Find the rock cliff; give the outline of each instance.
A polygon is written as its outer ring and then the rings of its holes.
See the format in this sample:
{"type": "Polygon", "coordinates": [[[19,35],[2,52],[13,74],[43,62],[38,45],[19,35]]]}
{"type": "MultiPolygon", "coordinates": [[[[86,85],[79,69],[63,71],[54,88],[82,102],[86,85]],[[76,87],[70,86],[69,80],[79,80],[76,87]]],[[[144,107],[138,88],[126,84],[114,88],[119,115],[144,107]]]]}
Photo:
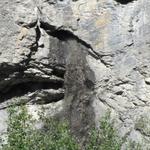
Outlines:
{"type": "Polygon", "coordinates": [[[6,109],[14,102],[18,105],[23,103],[27,105],[32,114],[42,106],[46,107],[50,115],[60,115],[69,118],[72,130],[77,137],[82,138],[86,135],[87,130],[94,124],[98,124],[99,120],[109,108],[112,113],[112,118],[116,118],[116,126],[120,132],[120,135],[136,141],[150,141],[150,129],[149,125],[150,119],[150,14],[150,0],[1,0],[0,3],[0,91],[0,133],[5,132],[7,126],[5,120],[7,120],[7,114],[6,109]],[[143,122],[144,126],[139,125],[142,118],[143,122]]]}

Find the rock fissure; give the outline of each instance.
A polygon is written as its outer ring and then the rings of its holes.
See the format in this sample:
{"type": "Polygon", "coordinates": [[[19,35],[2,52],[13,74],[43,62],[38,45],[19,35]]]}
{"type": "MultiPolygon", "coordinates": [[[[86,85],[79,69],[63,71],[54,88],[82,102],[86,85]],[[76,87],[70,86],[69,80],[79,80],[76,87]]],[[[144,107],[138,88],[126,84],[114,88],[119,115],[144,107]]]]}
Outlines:
{"type": "Polygon", "coordinates": [[[131,2],[136,1],[134,0],[116,0],[117,2],[122,4],[125,5],[131,2]]]}
{"type": "MultiPolygon", "coordinates": [[[[33,93],[37,91],[39,91],[40,93],[41,90],[48,89],[58,90],[63,88],[63,82],[59,81],[48,81],[50,80],[46,81],[37,81],[39,80],[35,81],[31,80],[31,82],[29,79],[29,81],[16,84],[11,86],[5,90],[4,89],[0,92],[0,96],[4,101],[8,99],[10,99],[14,97],[19,97],[24,96],[24,95],[29,93],[33,93]]],[[[56,101],[55,99],[54,101],[56,101]]]]}
{"type": "Polygon", "coordinates": [[[71,31],[63,29],[61,29],[61,27],[57,29],[55,26],[50,25],[47,23],[45,23],[41,22],[41,26],[40,27],[42,28],[51,36],[58,38],[59,40],[66,41],[69,39],[73,39],[80,43],[82,45],[88,48],[87,49],[87,50],[91,56],[92,56],[96,59],[99,59],[100,57],[100,55],[96,52],[93,50],[92,46],[83,40],[78,37],[79,36],[74,35],[71,31]]]}

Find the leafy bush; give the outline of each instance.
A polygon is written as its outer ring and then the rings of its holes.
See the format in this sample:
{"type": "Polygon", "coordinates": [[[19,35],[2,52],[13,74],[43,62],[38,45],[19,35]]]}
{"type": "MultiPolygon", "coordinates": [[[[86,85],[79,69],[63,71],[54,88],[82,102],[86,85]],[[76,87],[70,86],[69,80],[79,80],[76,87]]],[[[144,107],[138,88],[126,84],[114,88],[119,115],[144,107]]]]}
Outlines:
{"type": "Polygon", "coordinates": [[[9,114],[8,123],[8,143],[5,145],[3,145],[3,149],[6,150],[20,150],[20,149],[24,150],[28,149],[29,145],[30,142],[29,137],[31,131],[31,127],[30,122],[27,121],[31,119],[31,116],[27,114],[27,109],[23,106],[20,107],[22,108],[18,110],[18,107],[13,106],[8,109],[9,114]]]}
{"type": "Polygon", "coordinates": [[[9,114],[8,127],[8,143],[4,145],[2,149],[5,150],[77,150],[78,146],[75,141],[72,137],[69,130],[67,123],[63,122],[60,122],[51,118],[48,118],[43,115],[45,114],[40,114],[41,119],[44,123],[44,125],[43,129],[38,129],[38,130],[33,127],[35,122],[32,118],[32,116],[27,113],[27,108],[24,106],[16,106],[18,107],[13,106],[8,110],[9,114]]]}
{"type": "MultiPolygon", "coordinates": [[[[43,123],[44,125],[42,129],[35,129],[34,125],[35,123],[31,115],[29,115],[26,107],[22,105],[23,106],[13,106],[8,109],[9,116],[8,121],[8,127],[7,144],[2,145],[2,150],[77,150],[81,149],[79,145],[77,144],[75,140],[71,135],[68,124],[66,121],[59,121],[53,118],[46,117],[43,112],[39,112],[40,119],[43,123]]],[[[117,132],[114,127],[114,123],[110,118],[110,112],[109,112],[101,119],[99,128],[94,128],[89,134],[89,139],[85,147],[85,150],[121,150],[121,147],[124,141],[117,134],[117,132]]],[[[127,150],[142,150],[140,145],[130,140],[126,147],[127,150]]]]}
{"type": "Polygon", "coordinates": [[[90,133],[89,142],[89,144],[87,146],[87,150],[120,150],[121,148],[122,143],[122,139],[118,137],[116,130],[114,128],[114,123],[110,121],[110,112],[107,112],[105,116],[101,119],[100,124],[100,125],[99,129],[94,128],[90,133]]]}

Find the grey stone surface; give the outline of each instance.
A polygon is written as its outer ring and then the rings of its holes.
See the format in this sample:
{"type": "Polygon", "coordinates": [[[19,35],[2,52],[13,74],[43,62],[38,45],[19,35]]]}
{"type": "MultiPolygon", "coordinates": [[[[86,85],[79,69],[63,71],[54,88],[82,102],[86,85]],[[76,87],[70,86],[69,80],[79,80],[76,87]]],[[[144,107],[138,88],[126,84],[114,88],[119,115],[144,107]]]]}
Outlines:
{"type": "MultiPolygon", "coordinates": [[[[90,127],[92,122],[97,124],[100,117],[104,115],[108,108],[111,110],[113,115],[117,121],[117,126],[120,131],[121,136],[125,136],[137,141],[142,138],[150,140],[149,135],[143,130],[136,128],[136,122],[140,117],[150,114],[150,28],[150,0],[91,0],[79,0],[77,1],[69,0],[2,0],[0,2],[0,83],[0,114],[3,115],[3,111],[14,101],[18,103],[27,103],[36,108],[37,104],[44,105],[54,105],[60,101],[62,102],[61,109],[69,119],[73,130],[76,135],[82,138],[81,134],[84,135],[90,127]],[[78,131],[80,127],[80,133],[75,132],[75,127],[78,131]]],[[[4,127],[4,123],[1,118],[0,127],[4,127]]]]}

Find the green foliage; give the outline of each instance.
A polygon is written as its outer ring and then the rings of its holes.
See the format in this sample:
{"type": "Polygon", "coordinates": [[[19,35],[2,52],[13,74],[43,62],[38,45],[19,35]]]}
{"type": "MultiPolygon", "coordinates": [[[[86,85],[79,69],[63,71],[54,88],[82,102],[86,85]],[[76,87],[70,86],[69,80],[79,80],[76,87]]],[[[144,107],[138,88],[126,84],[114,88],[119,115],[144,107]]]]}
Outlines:
{"type": "Polygon", "coordinates": [[[118,137],[116,130],[114,128],[114,123],[110,121],[110,112],[109,112],[101,119],[100,123],[100,127],[99,129],[95,129],[95,128],[91,131],[89,141],[89,143],[87,147],[87,150],[120,150],[121,148],[122,143],[122,139],[118,137]]]}
{"type": "Polygon", "coordinates": [[[27,150],[29,146],[30,141],[29,140],[30,137],[27,135],[30,135],[31,129],[31,127],[30,122],[27,121],[31,119],[31,116],[27,114],[27,110],[26,107],[22,106],[21,105],[21,109],[18,109],[18,107],[13,106],[8,109],[9,114],[8,123],[8,144],[7,144],[3,146],[3,150],[17,150],[21,149],[22,150],[27,150]]]}
{"type": "Polygon", "coordinates": [[[27,113],[27,110],[25,106],[17,107],[13,106],[8,110],[9,114],[8,129],[8,143],[4,145],[3,146],[2,150],[77,150],[78,146],[75,141],[72,137],[69,130],[68,125],[68,124],[64,122],[60,122],[51,118],[46,118],[41,112],[40,116],[43,122],[44,122],[44,125],[43,129],[39,130],[33,128],[35,122],[32,118],[32,116],[27,113]]]}
{"type": "MultiPolygon", "coordinates": [[[[8,133],[7,140],[8,140],[7,144],[2,145],[2,150],[77,150],[81,149],[73,137],[70,132],[68,123],[65,121],[59,121],[53,118],[46,117],[44,114],[44,110],[40,112],[39,113],[40,119],[43,123],[43,125],[42,129],[35,129],[34,125],[36,120],[33,120],[32,116],[28,114],[27,108],[26,107],[22,105],[23,106],[13,106],[8,109],[9,116],[8,123],[8,133]]],[[[107,112],[105,116],[101,119],[99,128],[94,128],[89,134],[89,140],[86,145],[84,150],[121,150],[122,145],[125,141],[118,136],[116,131],[114,127],[114,123],[110,118],[110,112],[107,112]]],[[[140,144],[131,141],[129,142],[128,142],[126,146],[125,146],[127,150],[142,150],[140,144]]]]}
{"type": "Polygon", "coordinates": [[[40,118],[44,124],[43,130],[37,130],[36,133],[37,138],[38,136],[37,142],[39,142],[39,146],[34,145],[34,142],[32,146],[35,147],[35,150],[39,149],[42,150],[78,150],[78,146],[75,141],[73,137],[71,136],[68,123],[65,121],[59,121],[53,118],[49,118],[47,117],[41,112],[40,114],[39,112],[40,118]]]}

